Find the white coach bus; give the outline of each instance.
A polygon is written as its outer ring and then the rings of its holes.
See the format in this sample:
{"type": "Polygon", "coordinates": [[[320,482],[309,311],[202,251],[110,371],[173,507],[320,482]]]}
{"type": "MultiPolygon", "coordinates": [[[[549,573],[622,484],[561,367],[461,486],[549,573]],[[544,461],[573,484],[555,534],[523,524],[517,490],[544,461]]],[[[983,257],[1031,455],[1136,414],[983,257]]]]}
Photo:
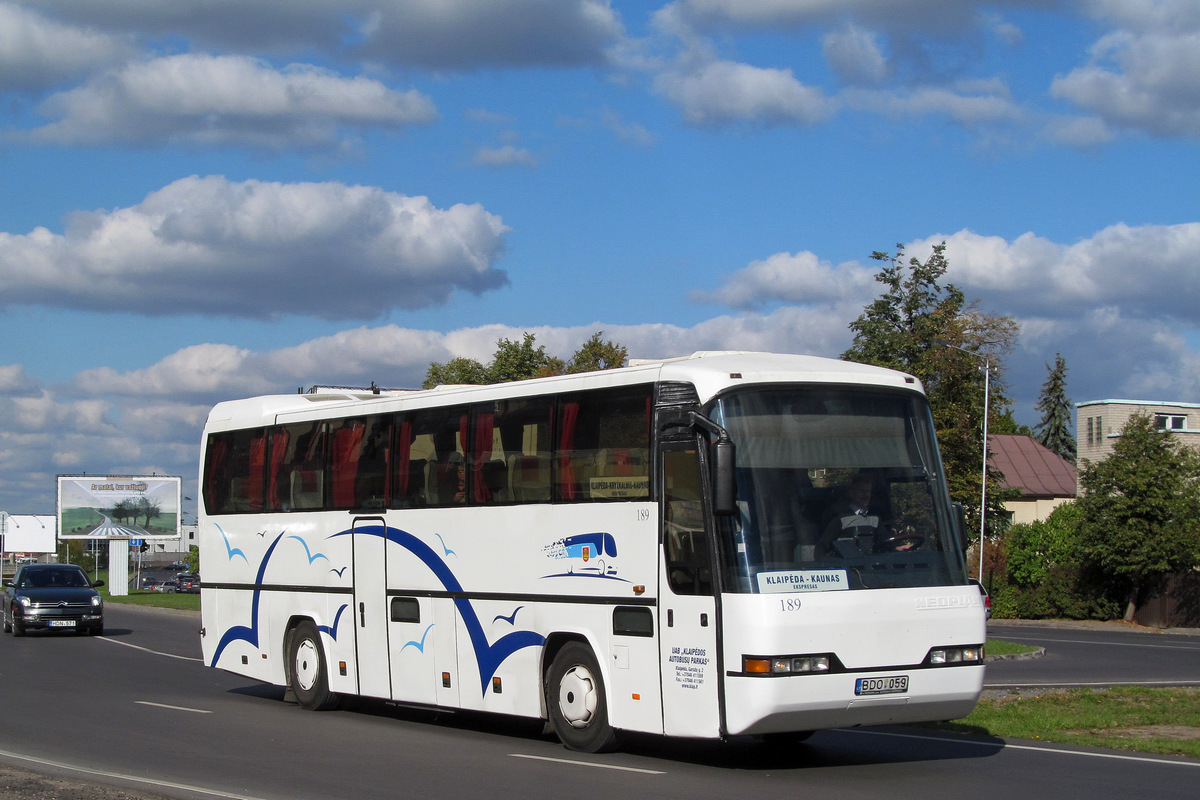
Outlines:
{"type": "Polygon", "coordinates": [[[207,665],[285,687],[304,708],[330,708],[344,694],[547,719],[566,746],[585,752],[612,748],[621,730],[710,739],[748,734],[798,740],[821,728],[962,718],[972,710],[982,688],[985,614],[978,588],[966,578],[961,525],[948,496],[926,398],[915,378],[893,371],[812,356],[711,352],[601,372],[492,385],[381,393],[335,390],[219,403],[209,415],[202,444],[199,541],[202,570],[203,654],[207,665]]]}

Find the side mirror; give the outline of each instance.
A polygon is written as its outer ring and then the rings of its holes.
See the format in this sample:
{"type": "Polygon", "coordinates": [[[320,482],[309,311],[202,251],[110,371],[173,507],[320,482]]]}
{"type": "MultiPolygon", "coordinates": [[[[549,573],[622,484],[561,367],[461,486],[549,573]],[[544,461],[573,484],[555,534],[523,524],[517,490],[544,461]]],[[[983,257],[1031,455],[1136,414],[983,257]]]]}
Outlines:
{"type": "Polygon", "coordinates": [[[714,512],[723,515],[729,515],[737,513],[736,495],[736,456],[734,442],[726,440],[719,440],[711,447],[714,458],[713,471],[714,493],[714,512]]]}
{"type": "Polygon", "coordinates": [[[92,586],[94,587],[98,587],[106,585],[104,580],[95,580],[97,581],[93,581],[92,586]]]}
{"type": "Polygon", "coordinates": [[[960,503],[952,503],[953,515],[952,523],[954,527],[953,533],[957,540],[964,555],[965,555],[969,547],[969,543],[966,536],[966,518],[964,506],[960,503]]]}
{"type": "Polygon", "coordinates": [[[735,468],[736,470],[735,446],[726,430],[712,420],[697,412],[690,412],[689,417],[691,423],[717,437],[709,451],[712,457],[713,504],[715,513],[719,515],[731,515],[737,513],[735,468]]]}

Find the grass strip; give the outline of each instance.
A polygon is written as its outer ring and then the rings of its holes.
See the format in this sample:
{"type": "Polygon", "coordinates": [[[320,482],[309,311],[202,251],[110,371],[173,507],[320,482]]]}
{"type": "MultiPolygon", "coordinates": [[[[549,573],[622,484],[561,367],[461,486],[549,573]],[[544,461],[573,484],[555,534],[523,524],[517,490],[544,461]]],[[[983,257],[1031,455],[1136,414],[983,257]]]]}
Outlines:
{"type": "Polygon", "coordinates": [[[1001,693],[985,693],[973,713],[964,719],[931,725],[939,729],[1009,738],[1045,741],[1066,744],[1200,758],[1200,690],[1192,688],[1162,688],[1116,686],[1102,689],[1038,690],[1013,690],[1001,693]]]}

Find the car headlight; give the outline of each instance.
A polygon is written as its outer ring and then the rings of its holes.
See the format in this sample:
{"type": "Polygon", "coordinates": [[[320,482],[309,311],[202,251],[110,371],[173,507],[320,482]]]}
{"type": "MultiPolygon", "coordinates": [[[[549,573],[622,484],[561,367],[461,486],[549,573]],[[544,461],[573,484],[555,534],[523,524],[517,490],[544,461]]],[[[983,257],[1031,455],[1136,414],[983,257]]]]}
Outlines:
{"type": "Polygon", "coordinates": [[[30,598],[26,596],[19,596],[17,599],[24,608],[27,609],[31,608],[32,602],[30,598]]]}
{"type": "Polygon", "coordinates": [[[94,608],[99,608],[102,604],[102,598],[98,595],[94,595],[91,599],[91,603],[94,608]]]}

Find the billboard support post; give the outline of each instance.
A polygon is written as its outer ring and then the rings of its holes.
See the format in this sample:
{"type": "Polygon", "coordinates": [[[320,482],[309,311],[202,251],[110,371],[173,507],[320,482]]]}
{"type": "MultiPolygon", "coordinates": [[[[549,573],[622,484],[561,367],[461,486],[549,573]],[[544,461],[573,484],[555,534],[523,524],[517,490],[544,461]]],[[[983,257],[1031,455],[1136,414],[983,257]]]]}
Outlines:
{"type": "Polygon", "coordinates": [[[110,539],[108,543],[109,547],[108,591],[111,596],[127,596],[129,592],[129,539],[110,539]]]}

